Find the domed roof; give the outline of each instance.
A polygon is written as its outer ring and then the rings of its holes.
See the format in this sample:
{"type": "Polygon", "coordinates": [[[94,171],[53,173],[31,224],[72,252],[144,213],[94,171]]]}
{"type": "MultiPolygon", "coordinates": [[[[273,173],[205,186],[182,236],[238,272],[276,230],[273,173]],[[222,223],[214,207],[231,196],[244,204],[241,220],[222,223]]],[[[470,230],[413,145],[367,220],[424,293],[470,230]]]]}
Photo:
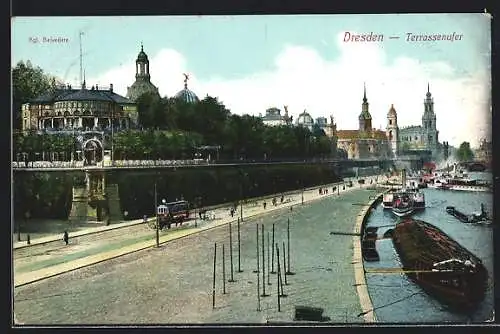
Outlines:
{"type": "Polygon", "coordinates": [[[297,119],[297,124],[313,124],[314,122],[314,121],[310,114],[308,113],[304,110],[305,111],[300,114],[299,115],[297,119]]]}
{"type": "Polygon", "coordinates": [[[187,74],[183,74],[185,78],[184,81],[184,89],[178,92],[175,96],[176,99],[178,99],[182,100],[187,103],[194,103],[199,102],[199,98],[197,96],[193,91],[189,90],[187,86],[187,82],[189,79],[189,75],[187,74]]]}
{"type": "Polygon", "coordinates": [[[187,88],[186,86],[184,89],[178,92],[175,96],[176,99],[178,99],[182,100],[187,103],[194,103],[199,102],[199,99],[195,93],[187,88]]]}
{"type": "Polygon", "coordinates": [[[138,55],[136,62],[148,62],[148,57],[144,51],[143,50],[143,46],[141,42],[141,50],[138,55]]]}
{"type": "Polygon", "coordinates": [[[387,115],[388,117],[393,116],[397,116],[396,110],[395,109],[393,105],[394,104],[391,104],[391,108],[390,108],[388,113],[387,115]]]}

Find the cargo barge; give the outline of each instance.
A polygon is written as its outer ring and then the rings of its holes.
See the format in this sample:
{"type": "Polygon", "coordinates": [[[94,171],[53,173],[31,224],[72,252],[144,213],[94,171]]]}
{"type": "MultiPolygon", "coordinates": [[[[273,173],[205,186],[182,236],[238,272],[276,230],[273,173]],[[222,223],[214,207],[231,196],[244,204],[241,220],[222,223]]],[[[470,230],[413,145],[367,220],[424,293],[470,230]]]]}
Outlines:
{"type": "Polygon", "coordinates": [[[392,233],[392,240],[401,260],[404,270],[408,277],[420,286],[430,295],[457,311],[471,311],[484,299],[488,281],[488,273],[481,260],[435,226],[420,220],[408,218],[396,225],[392,233]]]}
{"type": "Polygon", "coordinates": [[[481,204],[481,212],[479,213],[473,213],[469,215],[466,214],[460,211],[454,207],[452,206],[447,206],[446,208],[446,212],[459,220],[464,223],[477,224],[491,224],[492,222],[488,214],[484,208],[484,204],[481,204]]]}

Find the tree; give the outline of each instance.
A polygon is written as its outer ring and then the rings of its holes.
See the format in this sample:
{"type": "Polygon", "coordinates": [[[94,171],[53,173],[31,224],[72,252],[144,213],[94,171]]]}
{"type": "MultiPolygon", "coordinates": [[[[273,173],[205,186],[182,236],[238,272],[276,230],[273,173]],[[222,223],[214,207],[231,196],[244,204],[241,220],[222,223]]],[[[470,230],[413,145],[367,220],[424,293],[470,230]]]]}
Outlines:
{"type": "Polygon", "coordinates": [[[462,162],[465,161],[470,161],[473,159],[474,155],[469,142],[462,142],[456,152],[455,155],[458,161],[462,162]]]}
{"type": "Polygon", "coordinates": [[[55,88],[58,83],[59,83],[56,77],[45,73],[40,67],[34,67],[30,61],[25,62],[21,61],[12,69],[13,107],[12,115],[14,128],[20,128],[21,122],[21,105],[28,102],[32,99],[55,88]]]}
{"type": "Polygon", "coordinates": [[[166,120],[163,114],[163,110],[162,101],[156,94],[152,93],[143,93],[137,100],[138,120],[140,125],[145,128],[153,128],[163,124],[166,120]]]}

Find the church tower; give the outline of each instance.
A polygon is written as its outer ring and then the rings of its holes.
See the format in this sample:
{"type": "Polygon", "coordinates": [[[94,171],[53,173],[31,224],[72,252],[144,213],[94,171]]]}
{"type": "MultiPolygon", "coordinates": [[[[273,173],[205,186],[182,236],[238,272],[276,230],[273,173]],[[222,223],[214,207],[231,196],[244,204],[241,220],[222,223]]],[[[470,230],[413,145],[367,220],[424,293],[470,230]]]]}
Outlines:
{"type": "Polygon", "coordinates": [[[424,113],[422,117],[422,125],[423,133],[422,133],[426,149],[433,150],[433,151],[437,148],[438,144],[438,132],[436,126],[436,115],[434,111],[434,102],[430,91],[429,82],[428,84],[428,88],[424,102],[424,113]]]}
{"type": "Polygon", "coordinates": [[[371,116],[369,112],[369,103],[367,102],[366,91],[366,87],[364,84],[364,93],[362,107],[362,111],[360,115],[359,116],[359,131],[368,132],[372,131],[372,126],[371,122],[372,120],[371,116]]]}
{"type": "Polygon", "coordinates": [[[329,123],[330,132],[329,130],[331,145],[331,153],[334,158],[337,156],[338,142],[337,129],[337,125],[333,116],[334,115],[330,115],[330,125],[329,123]]]}
{"type": "Polygon", "coordinates": [[[132,86],[127,88],[127,98],[131,99],[132,101],[136,101],[140,96],[146,93],[150,93],[159,96],[158,88],[151,83],[150,79],[149,64],[149,60],[147,54],[144,52],[142,42],[141,44],[141,49],[136,60],[136,73],[135,77],[136,79],[132,86]]]}
{"type": "Polygon", "coordinates": [[[386,129],[386,135],[388,139],[390,147],[394,157],[397,157],[399,152],[399,131],[397,121],[397,113],[393,105],[391,103],[391,107],[387,115],[387,121],[388,121],[386,129]]]}

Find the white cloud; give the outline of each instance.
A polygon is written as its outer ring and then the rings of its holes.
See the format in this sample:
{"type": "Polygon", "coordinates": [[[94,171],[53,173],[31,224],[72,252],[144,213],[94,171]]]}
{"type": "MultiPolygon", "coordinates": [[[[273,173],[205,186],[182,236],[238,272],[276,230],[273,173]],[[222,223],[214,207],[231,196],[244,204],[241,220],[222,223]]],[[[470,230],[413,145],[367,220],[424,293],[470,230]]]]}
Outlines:
{"type": "MultiPolygon", "coordinates": [[[[314,117],[334,115],[339,129],[356,129],[361,106],[364,81],[367,88],[367,96],[375,128],[386,127],[386,115],[392,103],[397,109],[399,126],[420,125],[423,112],[423,105],[428,81],[434,99],[440,140],[457,146],[463,141],[469,141],[475,147],[483,136],[490,136],[491,122],[490,96],[491,92],[490,75],[487,68],[481,73],[460,77],[452,77],[457,71],[446,62],[423,63],[412,58],[399,58],[389,64],[381,43],[342,43],[343,34],[335,36],[342,55],[333,61],[324,60],[314,49],[295,45],[287,45],[275,59],[273,71],[256,73],[236,79],[225,79],[216,73],[212,78],[201,80],[193,73],[189,72],[189,65],[183,55],[173,49],[164,49],[154,55],[150,55],[150,66],[151,80],[159,89],[162,96],[172,96],[183,87],[183,74],[187,71],[190,75],[189,87],[201,98],[207,95],[216,96],[234,113],[258,115],[270,107],[287,105],[294,118],[305,109],[314,117]]],[[[125,95],[127,86],[133,84],[135,72],[135,59],[131,59],[130,64],[112,69],[101,76],[87,81],[92,84],[108,85],[112,83],[118,93],[125,95]]]]}

